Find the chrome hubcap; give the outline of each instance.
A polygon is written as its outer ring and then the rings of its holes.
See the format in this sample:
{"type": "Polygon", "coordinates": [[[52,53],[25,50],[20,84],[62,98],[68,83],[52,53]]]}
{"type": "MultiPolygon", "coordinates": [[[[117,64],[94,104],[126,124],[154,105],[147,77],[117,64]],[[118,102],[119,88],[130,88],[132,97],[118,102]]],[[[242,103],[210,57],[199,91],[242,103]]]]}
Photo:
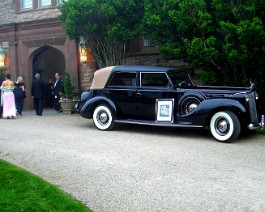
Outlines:
{"type": "Polygon", "coordinates": [[[229,129],[229,122],[225,119],[221,118],[216,121],[215,129],[216,127],[216,132],[220,135],[224,135],[228,133],[229,129]]]}
{"type": "Polygon", "coordinates": [[[98,119],[99,123],[104,124],[106,124],[108,121],[108,115],[104,110],[102,113],[101,111],[98,115],[98,119]]]}
{"type": "Polygon", "coordinates": [[[218,126],[218,130],[221,132],[225,132],[228,128],[228,123],[224,120],[220,122],[219,122],[218,126]]]}

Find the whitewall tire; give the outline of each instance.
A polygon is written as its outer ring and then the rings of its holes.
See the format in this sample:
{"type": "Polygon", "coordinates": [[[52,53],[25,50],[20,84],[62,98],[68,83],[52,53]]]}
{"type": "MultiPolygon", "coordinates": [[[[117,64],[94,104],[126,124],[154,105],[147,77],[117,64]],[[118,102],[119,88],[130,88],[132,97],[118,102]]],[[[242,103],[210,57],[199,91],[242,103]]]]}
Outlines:
{"type": "Polygon", "coordinates": [[[215,113],[212,117],[210,123],[210,130],[215,139],[221,142],[227,142],[225,143],[231,142],[237,139],[239,135],[241,130],[241,126],[240,122],[238,118],[233,112],[227,111],[222,111],[215,113]]]}
{"type": "Polygon", "coordinates": [[[98,129],[103,130],[111,130],[114,126],[114,119],[112,111],[107,106],[103,105],[100,105],[96,107],[93,113],[93,119],[94,123],[98,129]]]}

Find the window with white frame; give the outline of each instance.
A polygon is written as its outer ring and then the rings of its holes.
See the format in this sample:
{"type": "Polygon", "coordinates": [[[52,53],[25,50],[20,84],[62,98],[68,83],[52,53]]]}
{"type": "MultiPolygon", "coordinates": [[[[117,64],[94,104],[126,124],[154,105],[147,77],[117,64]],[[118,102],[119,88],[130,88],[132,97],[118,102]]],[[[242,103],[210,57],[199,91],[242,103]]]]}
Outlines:
{"type": "Polygon", "coordinates": [[[152,47],[157,46],[157,42],[153,41],[150,36],[146,35],[148,36],[144,36],[143,39],[144,43],[144,47],[152,47]]]}
{"type": "Polygon", "coordinates": [[[39,7],[51,6],[52,4],[52,0],[39,0],[39,7]]]}
{"type": "Polygon", "coordinates": [[[57,5],[63,4],[63,2],[69,1],[67,0],[57,0],[57,5]]]}
{"type": "Polygon", "coordinates": [[[21,0],[21,9],[23,10],[28,9],[32,9],[33,7],[33,0],[21,0]]]}

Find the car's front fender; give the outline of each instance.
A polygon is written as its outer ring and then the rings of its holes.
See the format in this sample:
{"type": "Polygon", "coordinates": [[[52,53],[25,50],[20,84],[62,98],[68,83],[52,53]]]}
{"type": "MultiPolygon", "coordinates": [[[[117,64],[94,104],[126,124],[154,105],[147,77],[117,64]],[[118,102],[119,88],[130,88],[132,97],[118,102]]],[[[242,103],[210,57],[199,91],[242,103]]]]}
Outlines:
{"type": "Polygon", "coordinates": [[[247,111],[245,107],[238,101],[231,99],[217,98],[219,99],[207,99],[201,102],[195,110],[190,113],[183,115],[177,115],[177,120],[183,122],[190,122],[194,124],[199,125],[205,126],[209,117],[214,113],[218,111],[225,110],[229,110],[233,112],[237,115],[241,115],[241,116],[247,113],[247,111]]]}
{"type": "Polygon", "coordinates": [[[82,107],[80,111],[80,115],[85,118],[91,119],[93,114],[94,108],[98,105],[103,104],[109,106],[112,111],[113,109],[114,114],[116,114],[117,110],[116,106],[113,101],[103,96],[98,96],[93,98],[92,98],[85,102],[82,107]]]}

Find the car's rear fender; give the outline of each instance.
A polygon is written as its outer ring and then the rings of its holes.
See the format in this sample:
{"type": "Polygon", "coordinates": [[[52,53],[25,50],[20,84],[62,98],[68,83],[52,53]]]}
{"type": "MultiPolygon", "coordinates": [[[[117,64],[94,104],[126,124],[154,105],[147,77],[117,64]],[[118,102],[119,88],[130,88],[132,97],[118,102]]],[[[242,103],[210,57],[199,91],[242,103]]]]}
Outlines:
{"type": "Polygon", "coordinates": [[[117,109],[114,103],[109,99],[103,96],[99,96],[89,99],[87,102],[86,101],[82,107],[80,112],[81,116],[86,118],[91,119],[93,114],[94,108],[98,105],[102,104],[103,105],[109,106],[112,111],[113,109],[114,114],[116,114],[117,110],[117,109]]]}

